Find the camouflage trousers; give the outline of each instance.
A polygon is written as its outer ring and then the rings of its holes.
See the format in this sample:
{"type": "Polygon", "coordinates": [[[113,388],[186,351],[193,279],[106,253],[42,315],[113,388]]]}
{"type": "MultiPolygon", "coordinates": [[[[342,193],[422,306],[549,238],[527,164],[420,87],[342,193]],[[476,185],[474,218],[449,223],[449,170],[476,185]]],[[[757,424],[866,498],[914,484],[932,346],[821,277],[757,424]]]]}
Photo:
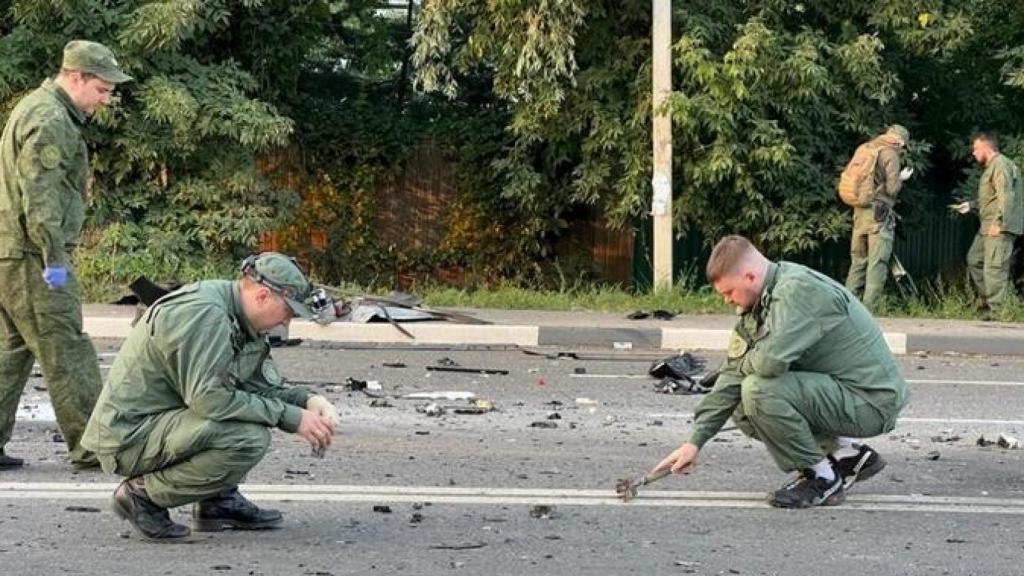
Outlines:
{"type": "Polygon", "coordinates": [[[87,334],[83,332],[82,311],[77,282],[73,274],[69,274],[66,288],[50,289],[42,279],[43,267],[40,256],[29,255],[20,259],[0,259],[0,449],[4,448],[11,438],[20,397],[31,374],[34,363],[38,361],[45,379],[58,424],[69,448],[71,461],[88,466],[95,463],[95,456],[79,444],[81,437],[99,394],[102,384],[96,352],[87,334]]]}
{"type": "Polygon", "coordinates": [[[970,279],[977,293],[991,308],[996,309],[1013,296],[1013,287],[1010,277],[1010,262],[1016,238],[1015,234],[1003,233],[998,236],[984,236],[979,231],[972,243],[967,256],[967,262],[970,279]]]}
{"type": "Polygon", "coordinates": [[[166,508],[179,506],[209,498],[238,486],[245,476],[265,455],[270,443],[270,429],[263,425],[238,421],[214,421],[206,419],[187,409],[176,409],[154,416],[149,431],[143,439],[115,454],[100,454],[99,458],[104,471],[131,478],[142,476],[149,497],[157,504],[166,508]]]}
{"type": "Polygon", "coordinates": [[[744,434],[764,443],[770,455],[781,470],[788,472],[810,468],[836,449],[837,437],[866,438],[880,435],[893,430],[899,413],[907,402],[905,384],[893,381],[891,390],[872,392],[871,402],[866,395],[826,374],[796,371],[769,378],[752,375],[744,377],[724,374],[718,378],[742,378],[741,402],[732,414],[733,421],[744,434]]]}
{"type": "Polygon", "coordinates": [[[894,235],[894,223],[887,220],[882,222],[877,221],[872,209],[855,209],[853,231],[851,239],[851,262],[846,283],[846,287],[855,295],[859,297],[868,309],[874,311],[882,297],[889,273],[889,262],[893,251],[894,235]]]}

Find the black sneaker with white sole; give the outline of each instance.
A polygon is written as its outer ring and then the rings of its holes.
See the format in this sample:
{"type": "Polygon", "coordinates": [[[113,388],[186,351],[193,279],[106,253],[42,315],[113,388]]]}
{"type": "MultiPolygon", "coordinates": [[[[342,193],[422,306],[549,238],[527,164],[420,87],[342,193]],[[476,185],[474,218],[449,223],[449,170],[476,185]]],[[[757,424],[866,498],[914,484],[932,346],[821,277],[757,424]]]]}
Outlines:
{"type": "Polygon", "coordinates": [[[773,493],[768,502],[773,506],[783,508],[806,508],[816,506],[834,506],[845,502],[845,490],[842,478],[837,473],[832,481],[817,477],[812,469],[804,469],[797,478],[773,493]]]}
{"type": "Polygon", "coordinates": [[[875,450],[864,444],[860,444],[857,455],[836,459],[829,455],[837,474],[843,478],[845,488],[849,489],[855,482],[862,482],[869,479],[885,468],[886,462],[875,450]]]}
{"type": "Polygon", "coordinates": [[[796,476],[789,480],[782,486],[780,490],[788,491],[793,489],[802,484],[807,482],[808,478],[805,474],[806,470],[800,470],[796,476]]]}

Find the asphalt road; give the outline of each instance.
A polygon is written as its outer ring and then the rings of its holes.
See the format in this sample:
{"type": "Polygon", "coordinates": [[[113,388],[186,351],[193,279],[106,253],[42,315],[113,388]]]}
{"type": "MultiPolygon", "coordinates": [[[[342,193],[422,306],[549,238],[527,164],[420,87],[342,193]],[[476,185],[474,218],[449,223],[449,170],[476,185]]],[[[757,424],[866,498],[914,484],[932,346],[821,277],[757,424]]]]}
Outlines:
{"type": "MultiPolygon", "coordinates": [[[[7,574],[509,574],[878,574],[954,574],[1019,575],[1024,554],[1024,451],[976,446],[978,437],[1024,436],[1024,359],[1015,357],[913,356],[899,359],[914,396],[895,431],[869,442],[890,461],[887,470],[855,488],[844,506],[802,511],[768,509],[762,496],[787,480],[759,444],[727,431],[705,448],[695,474],[661,480],[628,505],[617,502],[612,491],[616,479],[643,472],[688,436],[690,414],[700,397],[656,395],[645,373],[651,360],[556,360],[515,351],[340,349],[306,345],[274,351],[285,376],[311,382],[341,408],[343,431],[324,459],[315,459],[296,437],[276,431],[269,456],[251,473],[244,490],[259,502],[285,511],[285,527],[270,532],[201,534],[180,545],[142,543],[108,508],[109,493],[117,479],[98,472],[73,472],[49,416],[43,380],[30,381],[9,453],[26,457],[30,465],[21,471],[0,473],[0,573],[7,574]],[[469,392],[496,405],[492,413],[429,416],[416,410],[428,401],[397,398],[410,392],[469,392]],[[369,396],[344,388],[348,377],[378,381],[390,407],[372,407],[369,396]],[[507,376],[426,371],[444,357],[466,367],[508,370],[507,376]]],[[[116,342],[99,342],[102,365],[109,365],[116,342]]],[[[174,517],[187,520],[188,509],[178,509],[174,517]]],[[[440,401],[454,407],[466,402],[440,401]]]]}

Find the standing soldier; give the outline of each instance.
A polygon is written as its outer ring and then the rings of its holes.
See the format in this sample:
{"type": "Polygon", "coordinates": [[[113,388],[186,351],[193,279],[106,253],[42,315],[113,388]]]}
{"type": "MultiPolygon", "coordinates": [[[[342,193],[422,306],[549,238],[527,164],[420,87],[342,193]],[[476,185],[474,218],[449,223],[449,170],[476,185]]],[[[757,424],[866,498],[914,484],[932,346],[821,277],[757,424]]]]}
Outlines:
{"type": "Polygon", "coordinates": [[[90,41],[72,41],[65,46],[61,71],[19,102],[9,117],[0,140],[0,470],[22,466],[22,460],[2,453],[13,431],[18,401],[37,358],[47,381],[56,416],[76,467],[96,465],[96,458],[78,443],[102,384],[94,347],[82,328],[82,312],[78,285],[70,267],[71,253],[79,241],[84,220],[88,159],[81,128],[88,116],[109,103],[115,86],[132,78],[121,71],[109,48],[90,41]]]}
{"type": "Polygon", "coordinates": [[[869,311],[876,308],[883,293],[889,270],[889,261],[892,253],[896,218],[894,204],[903,182],[911,176],[913,169],[908,167],[901,170],[901,152],[909,142],[909,132],[902,125],[892,125],[884,133],[859,147],[840,179],[840,195],[843,201],[854,208],[851,248],[851,263],[846,283],[847,288],[861,299],[869,311]],[[859,194],[854,192],[855,187],[861,189],[859,194]]]}
{"type": "Polygon", "coordinates": [[[972,148],[973,156],[985,169],[980,179],[977,203],[964,202],[954,207],[958,212],[965,214],[973,208],[979,212],[980,226],[967,255],[967,262],[971,281],[979,296],[978,308],[996,310],[1012,296],[1012,285],[1010,281],[1010,262],[1015,240],[1024,230],[1024,200],[1020,170],[1013,162],[999,151],[998,139],[994,134],[982,133],[974,139],[972,148]]]}

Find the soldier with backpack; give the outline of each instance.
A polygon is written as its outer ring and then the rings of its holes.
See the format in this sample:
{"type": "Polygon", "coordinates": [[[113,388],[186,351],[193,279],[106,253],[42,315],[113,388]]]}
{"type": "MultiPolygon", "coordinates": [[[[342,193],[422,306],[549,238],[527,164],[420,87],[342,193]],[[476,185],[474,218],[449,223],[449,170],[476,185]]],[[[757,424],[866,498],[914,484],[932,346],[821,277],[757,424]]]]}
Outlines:
{"type": "Polygon", "coordinates": [[[869,310],[874,310],[884,290],[893,246],[896,215],[893,209],[896,197],[902,185],[913,173],[913,168],[901,168],[901,154],[910,139],[906,128],[900,125],[892,125],[882,134],[858,147],[854,155],[840,177],[839,194],[842,201],[853,208],[853,229],[851,241],[851,263],[846,283],[847,288],[860,298],[869,310]]]}

